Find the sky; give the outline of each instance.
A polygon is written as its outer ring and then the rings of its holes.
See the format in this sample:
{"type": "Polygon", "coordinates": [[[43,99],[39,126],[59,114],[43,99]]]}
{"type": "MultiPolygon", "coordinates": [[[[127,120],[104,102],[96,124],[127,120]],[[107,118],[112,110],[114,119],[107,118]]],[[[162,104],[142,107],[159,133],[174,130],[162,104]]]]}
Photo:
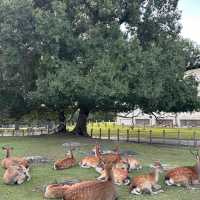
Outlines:
{"type": "Polygon", "coordinates": [[[181,11],[182,9],[182,17],[181,22],[183,27],[182,30],[181,34],[182,34],[184,38],[188,38],[194,41],[200,45],[200,0],[179,0],[179,2],[178,6],[181,11]]]}

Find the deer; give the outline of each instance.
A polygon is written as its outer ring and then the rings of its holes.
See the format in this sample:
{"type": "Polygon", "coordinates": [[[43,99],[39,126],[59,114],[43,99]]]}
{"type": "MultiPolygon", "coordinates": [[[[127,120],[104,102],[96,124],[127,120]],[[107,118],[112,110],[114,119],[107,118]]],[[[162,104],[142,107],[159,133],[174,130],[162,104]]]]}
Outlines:
{"type": "Polygon", "coordinates": [[[81,160],[79,164],[81,166],[79,167],[86,168],[92,168],[90,167],[96,168],[98,165],[99,164],[101,155],[100,156],[99,150],[100,146],[101,145],[97,144],[94,146],[96,147],[95,151],[95,155],[87,156],[81,160]]]}
{"type": "Polygon", "coordinates": [[[124,155],[126,156],[121,159],[126,162],[127,164],[128,162],[129,168],[129,172],[133,170],[138,170],[142,169],[142,166],[139,160],[137,160],[134,156],[130,155],[124,155]]]}
{"type": "Polygon", "coordinates": [[[10,167],[11,166],[22,165],[26,168],[28,169],[29,167],[29,161],[23,158],[19,157],[11,157],[11,151],[15,149],[12,147],[4,147],[6,146],[2,147],[3,151],[7,152],[6,153],[6,157],[2,160],[1,164],[4,169],[6,169],[10,167]]]}
{"type": "Polygon", "coordinates": [[[44,197],[49,199],[52,198],[62,198],[63,196],[64,191],[67,191],[70,186],[71,185],[68,185],[61,183],[59,184],[51,184],[49,185],[45,188],[44,197]]]}
{"type": "Polygon", "coordinates": [[[160,189],[161,187],[161,186],[157,184],[159,180],[159,173],[163,172],[163,168],[160,162],[158,161],[157,160],[154,164],[154,170],[151,172],[147,174],[143,175],[134,176],[131,181],[131,183],[129,189],[130,193],[137,195],[141,195],[144,192],[148,192],[151,194],[157,194],[161,192],[163,192],[163,190],[158,190],[156,189],[160,189]],[[158,191],[154,191],[155,188],[156,190],[158,191]]]}
{"type": "Polygon", "coordinates": [[[80,183],[75,184],[71,186],[65,191],[64,190],[63,200],[117,200],[117,194],[115,186],[113,182],[112,167],[112,163],[110,164],[106,163],[104,169],[105,167],[106,173],[106,180],[104,181],[100,181],[96,180],[92,181],[84,181],[80,183]]]}
{"type": "Polygon", "coordinates": [[[22,165],[13,165],[9,167],[8,167],[5,172],[3,176],[3,182],[6,184],[10,185],[17,184],[21,184],[26,181],[30,181],[31,177],[28,172],[28,169],[22,165]]]}
{"type": "MultiPolygon", "coordinates": [[[[128,185],[130,182],[130,180],[128,176],[128,169],[124,167],[123,169],[123,165],[119,167],[119,162],[118,165],[113,165],[112,169],[113,179],[114,183],[118,185],[128,185]]],[[[96,179],[98,180],[102,180],[106,179],[106,170],[104,168],[104,164],[103,166],[101,162],[98,167],[102,169],[100,172],[101,175],[96,179]]]]}
{"type": "Polygon", "coordinates": [[[193,185],[199,185],[200,183],[200,159],[199,150],[197,150],[195,154],[190,148],[190,153],[194,156],[196,160],[196,164],[193,166],[189,166],[177,167],[168,171],[165,176],[165,181],[166,185],[171,186],[171,185],[180,186],[184,186],[189,189],[194,189],[190,186],[193,185]]]}
{"type": "Polygon", "coordinates": [[[69,155],[65,155],[65,158],[61,160],[57,160],[54,164],[54,169],[57,170],[61,170],[70,168],[76,165],[76,159],[74,157],[71,146],[70,144],[70,148],[69,155]]]}

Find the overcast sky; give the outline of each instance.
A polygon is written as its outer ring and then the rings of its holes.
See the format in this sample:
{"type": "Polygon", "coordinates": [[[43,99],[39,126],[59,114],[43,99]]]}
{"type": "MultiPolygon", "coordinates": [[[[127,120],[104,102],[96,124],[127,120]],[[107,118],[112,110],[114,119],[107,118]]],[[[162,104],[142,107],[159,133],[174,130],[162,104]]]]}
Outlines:
{"type": "Polygon", "coordinates": [[[183,28],[182,31],[182,35],[187,38],[189,38],[194,41],[198,43],[200,46],[200,0],[179,0],[179,9],[182,10],[182,20],[181,20],[183,28]]]}

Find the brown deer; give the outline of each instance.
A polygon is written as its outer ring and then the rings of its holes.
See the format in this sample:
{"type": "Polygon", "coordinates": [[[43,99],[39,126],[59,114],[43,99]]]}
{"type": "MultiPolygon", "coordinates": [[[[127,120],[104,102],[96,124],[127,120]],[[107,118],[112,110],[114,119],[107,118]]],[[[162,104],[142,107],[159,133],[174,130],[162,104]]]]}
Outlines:
{"type": "Polygon", "coordinates": [[[116,146],[116,148],[115,153],[112,153],[102,154],[101,157],[104,162],[107,163],[107,162],[110,163],[117,164],[115,163],[120,162],[121,159],[122,161],[121,156],[119,150],[119,146],[116,146]]]}
{"type": "Polygon", "coordinates": [[[196,160],[196,164],[193,166],[178,167],[170,170],[166,173],[165,178],[165,183],[170,186],[173,185],[180,186],[184,186],[188,188],[189,190],[191,187],[191,185],[199,185],[200,183],[200,159],[199,150],[195,153],[190,149],[191,154],[195,156],[196,160]]]}
{"type": "Polygon", "coordinates": [[[80,183],[75,184],[71,186],[65,191],[63,196],[63,200],[116,200],[117,198],[117,194],[116,189],[113,183],[112,169],[112,165],[111,164],[107,164],[105,165],[106,175],[106,180],[104,181],[84,181],[80,183]]]}
{"type": "MultiPolygon", "coordinates": [[[[112,169],[113,179],[115,184],[120,185],[128,185],[130,182],[130,180],[128,176],[128,169],[126,168],[119,168],[119,166],[115,167],[117,166],[113,166],[112,169]]],[[[106,179],[106,172],[103,166],[98,166],[103,169],[100,172],[101,175],[96,179],[98,180],[102,180],[106,179]]],[[[101,163],[100,165],[102,165],[101,163]]]]}
{"type": "Polygon", "coordinates": [[[159,173],[163,171],[163,169],[161,163],[158,161],[156,161],[154,165],[154,170],[148,174],[135,176],[132,178],[130,186],[130,191],[132,194],[139,195],[143,193],[141,192],[149,192],[151,194],[157,194],[161,192],[163,192],[163,190],[152,191],[155,189],[157,189],[161,187],[157,184],[159,180],[159,173]]]}
{"type": "Polygon", "coordinates": [[[25,159],[20,157],[11,157],[11,151],[15,148],[11,147],[2,147],[2,149],[6,152],[6,156],[2,161],[1,163],[2,167],[6,169],[10,167],[11,166],[22,165],[26,168],[29,168],[29,164],[28,160],[25,159]]]}
{"type": "Polygon", "coordinates": [[[54,169],[57,170],[61,170],[70,168],[76,165],[76,159],[75,159],[73,154],[71,144],[70,147],[69,155],[65,155],[67,156],[65,158],[61,160],[57,160],[54,164],[54,169]]]}
{"type": "Polygon", "coordinates": [[[82,161],[78,164],[83,168],[92,168],[90,167],[96,168],[98,165],[99,164],[101,155],[100,156],[99,149],[100,148],[99,144],[96,144],[95,155],[87,156],[81,160],[82,161]]]}
{"type": "Polygon", "coordinates": [[[126,156],[122,158],[122,160],[128,163],[129,167],[129,172],[132,170],[138,170],[142,169],[142,167],[140,161],[135,158],[134,156],[130,155],[124,155],[126,156]]]}
{"type": "Polygon", "coordinates": [[[28,182],[31,178],[28,172],[28,169],[26,168],[22,165],[14,165],[9,167],[8,167],[5,172],[3,176],[3,182],[6,184],[12,185],[13,184],[21,184],[27,180],[28,182]]]}
{"type": "Polygon", "coordinates": [[[47,186],[45,190],[44,197],[47,198],[62,198],[63,196],[64,191],[67,191],[70,186],[71,185],[67,185],[62,183],[60,184],[52,184],[47,186]]]}

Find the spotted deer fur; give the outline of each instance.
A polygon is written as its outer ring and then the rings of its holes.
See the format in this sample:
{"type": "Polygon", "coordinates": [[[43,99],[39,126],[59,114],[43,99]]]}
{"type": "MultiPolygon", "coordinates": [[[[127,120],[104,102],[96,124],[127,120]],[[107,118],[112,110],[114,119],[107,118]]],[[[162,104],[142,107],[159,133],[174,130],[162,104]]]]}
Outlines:
{"type": "Polygon", "coordinates": [[[83,181],[83,182],[72,185],[68,190],[64,192],[63,200],[116,200],[117,198],[117,194],[116,189],[113,182],[112,169],[111,171],[112,165],[108,166],[107,164],[105,168],[106,172],[106,180],[104,181],[83,181]]]}
{"type": "Polygon", "coordinates": [[[29,181],[31,178],[28,172],[28,169],[26,168],[22,165],[13,165],[15,166],[11,166],[7,168],[3,176],[3,182],[6,184],[10,185],[17,184],[21,184],[26,181],[29,181]]]}
{"type": "Polygon", "coordinates": [[[177,167],[168,171],[165,176],[165,183],[170,186],[172,185],[181,186],[186,186],[184,187],[190,188],[192,184],[193,185],[200,184],[200,159],[199,150],[195,153],[191,150],[189,151],[195,156],[196,160],[196,164],[193,166],[177,167]]]}
{"type": "Polygon", "coordinates": [[[163,192],[162,190],[154,191],[153,190],[161,187],[158,184],[159,178],[159,174],[163,169],[161,164],[159,163],[161,162],[156,161],[154,165],[154,170],[148,174],[142,175],[134,176],[131,181],[130,188],[129,188],[131,193],[137,195],[143,194],[141,193],[144,192],[149,192],[151,194],[158,194],[159,192],[163,192]]]}
{"type": "Polygon", "coordinates": [[[65,155],[67,156],[65,158],[61,160],[57,160],[54,164],[54,169],[57,170],[61,170],[70,168],[76,165],[76,159],[74,157],[71,146],[70,147],[69,155],[65,155]]]}
{"type": "Polygon", "coordinates": [[[99,144],[96,144],[95,155],[87,156],[83,158],[79,164],[82,168],[92,168],[90,167],[96,168],[98,165],[99,164],[101,155],[100,156],[99,149],[100,148],[99,144]]]}

